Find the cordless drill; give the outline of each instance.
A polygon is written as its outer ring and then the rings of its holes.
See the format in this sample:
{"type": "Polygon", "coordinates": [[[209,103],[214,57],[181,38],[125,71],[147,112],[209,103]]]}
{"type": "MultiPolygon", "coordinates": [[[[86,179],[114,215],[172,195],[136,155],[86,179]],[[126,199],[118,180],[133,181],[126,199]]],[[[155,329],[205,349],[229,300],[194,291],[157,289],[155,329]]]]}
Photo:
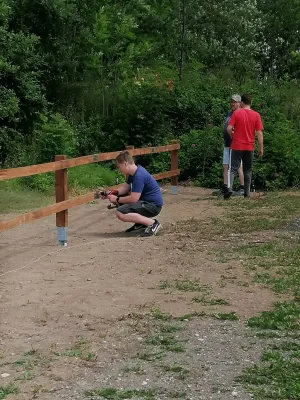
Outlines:
{"type": "MultiPolygon", "coordinates": [[[[108,190],[102,191],[98,190],[95,192],[94,199],[100,199],[98,198],[107,199],[109,195],[113,195],[118,196],[119,192],[120,191],[116,190],[112,189],[113,190],[108,190]]],[[[106,207],[109,209],[117,208],[117,205],[114,204],[110,204],[106,207]]]]}

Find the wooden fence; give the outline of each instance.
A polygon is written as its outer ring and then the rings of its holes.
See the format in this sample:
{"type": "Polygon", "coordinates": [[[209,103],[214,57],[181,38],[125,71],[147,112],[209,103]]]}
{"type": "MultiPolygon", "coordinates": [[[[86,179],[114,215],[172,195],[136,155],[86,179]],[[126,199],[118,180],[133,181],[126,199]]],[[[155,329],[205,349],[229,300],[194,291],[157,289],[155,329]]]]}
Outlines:
{"type": "MultiPolygon", "coordinates": [[[[68,210],[69,209],[94,200],[95,196],[94,191],[68,200],[67,172],[68,168],[104,161],[114,160],[120,152],[102,153],[69,159],[64,155],[57,155],[54,162],[42,164],[2,170],[0,170],[0,180],[5,180],[17,178],[55,171],[55,185],[56,203],[25,214],[20,215],[8,220],[0,222],[0,232],[17,227],[29,222],[55,214],[56,216],[57,235],[59,244],[66,246],[67,242],[68,210]]],[[[177,194],[178,177],[180,173],[178,166],[178,152],[180,148],[180,141],[173,140],[170,145],[155,147],[151,147],[136,149],[132,146],[125,146],[133,156],[166,152],[171,152],[171,170],[154,175],[155,180],[171,178],[172,194],[177,194]]],[[[119,187],[115,185],[113,188],[119,187]]]]}

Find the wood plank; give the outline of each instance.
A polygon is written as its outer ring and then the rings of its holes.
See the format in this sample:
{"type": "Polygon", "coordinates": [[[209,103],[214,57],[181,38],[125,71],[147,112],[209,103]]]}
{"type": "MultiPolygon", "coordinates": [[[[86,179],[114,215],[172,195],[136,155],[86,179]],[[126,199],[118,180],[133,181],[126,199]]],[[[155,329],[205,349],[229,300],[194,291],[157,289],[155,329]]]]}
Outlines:
{"type": "Polygon", "coordinates": [[[164,172],[153,175],[153,176],[156,180],[160,180],[168,178],[175,176],[179,176],[180,175],[180,171],[178,168],[177,170],[164,172]]]}
{"type": "MultiPolygon", "coordinates": [[[[81,205],[94,200],[94,192],[93,192],[71,199],[67,200],[27,213],[8,220],[0,222],[0,232],[1,232],[17,227],[35,220],[43,218],[62,211],[81,205]]],[[[174,171],[168,171],[153,175],[156,180],[165,179],[174,176],[179,175],[180,171],[176,170],[174,171]]],[[[116,185],[109,188],[110,189],[114,189],[119,187],[122,185],[116,185]]]]}
{"type": "MultiPolygon", "coordinates": [[[[51,172],[67,168],[99,162],[104,161],[114,160],[121,151],[116,151],[118,152],[103,153],[91,155],[64,160],[42,164],[16,168],[0,170],[0,180],[4,180],[34,175],[42,173],[51,172]]],[[[133,156],[138,155],[148,154],[172,151],[180,148],[180,143],[163,146],[145,148],[130,150],[130,151],[133,156]]]]}

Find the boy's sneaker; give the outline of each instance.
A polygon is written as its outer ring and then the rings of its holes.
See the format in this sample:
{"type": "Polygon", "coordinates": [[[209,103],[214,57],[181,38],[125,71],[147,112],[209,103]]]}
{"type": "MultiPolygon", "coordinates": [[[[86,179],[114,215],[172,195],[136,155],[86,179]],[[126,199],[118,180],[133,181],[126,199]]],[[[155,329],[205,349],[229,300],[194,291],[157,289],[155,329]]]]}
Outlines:
{"type": "Polygon", "coordinates": [[[135,224],[131,227],[125,230],[126,233],[137,232],[143,230],[145,227],[145,225],[139,224],[135,223],[137,224],[135,224]]]}
{"type": "Polygon", "coordinates": [[[155,219],[155,222],[150,226],[146,227],[145,231],[140,235],[142,237],[146,237],[156,235],[162,228],[162,226],[159,221],[155,219]]]}

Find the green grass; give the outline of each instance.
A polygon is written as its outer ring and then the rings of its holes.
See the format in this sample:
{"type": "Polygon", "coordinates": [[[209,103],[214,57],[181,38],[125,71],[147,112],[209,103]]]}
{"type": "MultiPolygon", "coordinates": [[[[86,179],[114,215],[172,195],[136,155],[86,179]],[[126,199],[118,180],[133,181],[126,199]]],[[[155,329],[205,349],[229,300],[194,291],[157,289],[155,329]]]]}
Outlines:
{"type": "Polygon", "coordinates": [[[144,375],[145,373],[144,369],[143,368],[140,364],[136,364],[134,365],[127,365],[122,368],[122,372],[126,374],[127,373],[134,373],[138,375],[144,375]]]}
{"type": "Polygon", "coordinates": [[[151,310],[151,314],[154,319],[159,320],[163,320],[167,321],[172,319],[173,318],[172,315],[165,313],[164,313],[158,308],[154,308],[151,310]]]}
{"type": "Polygon", "coordinates": [[[189,370],[176,363],[175,363],[171,365],[163,365],[162,367],[166,372],[170,372],[171,373],[176,374],[176,378],[180,379],[181,380],[185,380],[189,372],[189,370]]]}
{"type": "Polygon", "coordinates": [[[105,388],[97,389],[88,391],[84,394],[88,397],[94,398],[96,396],[101,397],[105,399],[112,400],[123,400],[135,398],[135,399],[156,400],[160,394],[166,395],[168,399],[169,398],[174,398],[183,399],[186,397],[186,393],[176,392],[166,392],[165,390],[153,389],[127,389],[105,388]]]}
{"type": "Polygon", "coordinates": [[[156,391],[151,389],[149,390],[138,390],[136,389],[126,390],[111,388],[102,388],[104,389],[99,389],[93,390],[86,392],[86,396],[91,397],[100,396],[106,399],[113,400],[131,399],[135,397],[141,398],[149,400],[155,400],[156,392],[156,391]]]}
{"type": "Polygon", "coordinates": [[[43,207],[55,202],[54,197],[40,192],[34,191],[21,187],[17,185],[8,185],[7,182],[0,182],[0,214],[9,213],[23,212],[43,207]]]}
{"type": "Polygon", "coordinates": [[[248,326],[254,328],[262,330],[261,335],[256,335],[264,339],[283,340],[280,342],[274,342],[268,345],[261,358],[261,364],[247,368],[244,372],[238,379],[252,391],[255,399],[260,400],[275,399],[273,400],[300,399],[300,346],[299,342],[294,342],[300,337],[299,333],[300,327],[300,309],[299,304],[292,302],[276,302],[272,311],[263,311],[258,317],[253,317],[248,320],[248,326]]]}
{"type": "Polygon", "coordinates": [[[19,392],[19,388],[13,385],[9,385],[7,386],[0,386],[0,400],[1,400],[5,399],[8,395],[13,394],[18,394],[19,392]]]}
{"type": "Polygon", "coordinates": [[[137,358],[141,360],[152,362],[162,360],[166,355],[165,351],[161,349],[155,349],[155,348],[148,351],[139,352],[137,355],[137,358]]]}
{"type": "Polygon", "coordinates": [[[204,296],[200,297],[194,297],[192,300],[193,302],[200,303],[203,305],[230,305],[226,300],[222,299],[212,299],[205,297],[207,296],[204,296]]]}
{"type": "Polygon", "coordinates": [[[243,375],[238,378],[239,381],[247,385],[253,393],[255,399],[260,400],[274,399],[275,400],[298,400],[300,397],[300,372],[299,353],[296,360],[292,353],[283,352],[279,350],[276,352],[265,352],[262,357],[262,363],[259,365],[255,365],[248,368],[244,371],[243,375]]]}
{"type": "Polygon", "coordinates": [[[253,317],[248,320],[248,326],[261,329],[272,330],[277,330],[281,331],[288,330],[288,331],[293,330],[293,331],[300,330],[300,308],[298,304],[291,302],[278,302],[274,304],[274,309],[270,311],[263,311],[259,317],[253,317]]]}
{"type": "Polygon", "coordinates": [[[180,353],[185,351],[185,349],[182,343],[182,341],[180,341],[174,337],[175,336],[168,334],[166,335],[164,334],[159,333],[152,336],[146,340],[146,344],[155,346],[159,346],[161,349],[166,351],[180,353]]]}
{"type": "Polygon", "coordinates": [[[55,355],[61,357],[72,357],[79,358],[86,361],[94,361],[96,357],[95,358],[95,354],[90,351],[90,345],[89,341],[83,338],[79,338],[79,339],[75,341],[71,348],[66,350],[67,351],[59,352],[54,352],[55,355]]]}
{"type": "Polygon", "coordinates": [[[202,311],[200,312],[194,312],[177,317],[174,319],[181,321],[191,321],[193,318],[198,317],[205,317],[206,315],[206,313],[202,311]]]}
{"type": "Polygon", "coordinates": [[[167,289],[176,290],[184,292],[207,292],[207,293],[211,291],[211,288],[207,285],[203,284],[197,279],[185,279],[181,280],[175,279],[177,280],[169,281],[164,281],[160,282],[158,288],[163,290],[167,289]]]}
{"type": "Polygon", "coordinates": [[[239,319],[235,312],[231,312],[229,313],[216,313],[212,315],[215,318],[221,320],[230,320],[235,321],[239,319]]]}
{"type": "Polygon", "coordinates": [[[168,324],[170,325],[164,325],[160,327],[160,331],[163,333],[172,333],[182,331],[184,328],[182,326],[173,324],[168,324]]]}
{"type": "MultiPolygon", "coordinates": [[[[8,213],[23,212],[43,207],[50,204],[54,203],[55,183],[54,173],[53,172],[14,179],[0,182],[0,213],[8,213]]],[[[117,175],[116,173],[98,164],[89,164],[68,169],[68,192],[75,195],[86,192],[95,188],[109,186],[115,184],[117,175]]]]}

